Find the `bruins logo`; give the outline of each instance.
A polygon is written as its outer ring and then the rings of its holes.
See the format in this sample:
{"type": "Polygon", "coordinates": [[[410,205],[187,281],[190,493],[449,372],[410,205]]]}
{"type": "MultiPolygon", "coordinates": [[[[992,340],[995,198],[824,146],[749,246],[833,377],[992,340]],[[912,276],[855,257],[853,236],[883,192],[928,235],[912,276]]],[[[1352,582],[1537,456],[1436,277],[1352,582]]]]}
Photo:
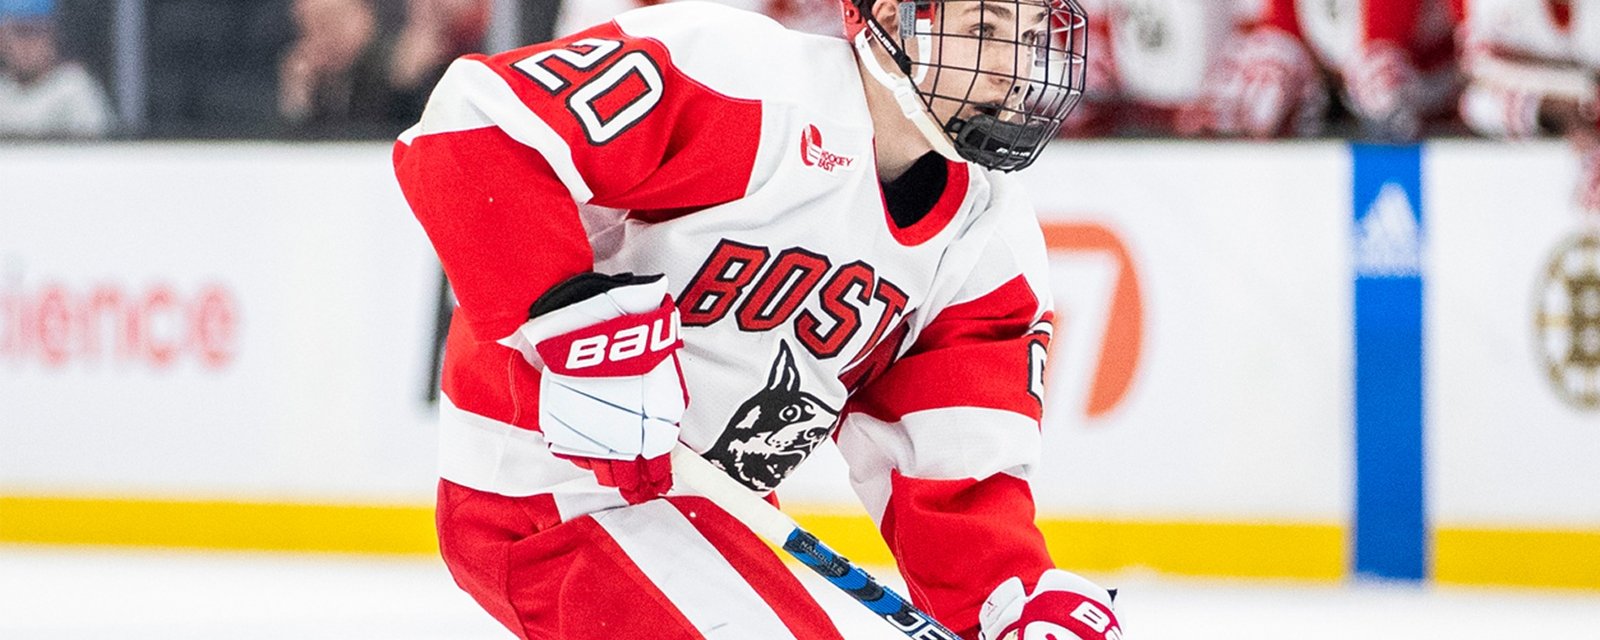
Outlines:
{"type": "Polygon", "coordinates": [[[1590,230],[1570,239],[1555,250],[1546,267],[1538,291],[1535,318],[1537,344],[1547,376],[1556,393],[1571,405],[1584,410],[1600,410],[1600,231],[1590,230]]]}

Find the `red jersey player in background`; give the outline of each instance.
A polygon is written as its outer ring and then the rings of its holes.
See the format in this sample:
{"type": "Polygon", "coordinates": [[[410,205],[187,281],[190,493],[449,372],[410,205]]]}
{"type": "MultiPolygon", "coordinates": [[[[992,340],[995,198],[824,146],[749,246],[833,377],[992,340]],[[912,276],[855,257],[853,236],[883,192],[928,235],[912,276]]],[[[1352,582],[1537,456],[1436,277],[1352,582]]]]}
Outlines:
{"type": "MultiPolygon", "coordinates": [[[[1257,0],[1088,0],[1083,4],[1089,16],[1093,48],[1082,105],[1070,116],[1065,134],[1075,136],[1128,135],[1173,135],[1194,133],[1196,126],[1179,117],[1191,113],[1203,94],[1209,77],[1261,13],[1257,0]]],[[[1319,109],[1313,117],[1323,116],[1319,109]]]]}
{"type": "Polygon", "coordinates": [[[1072,0],[843,1],[845,39],[794,32],[763,16],[709,3],[682,2],[638,9],[549,43],[456,61],[436,89],[420,122],[400,136],[394,155],[401,188],[437,252],[458,298],[442,375],[438,528],[442,555],[459,585],[522,639],[709,638],[840,638],[830,616],[756,536],[709,501],[673,490],[668,452],[681,442],[754,491],[769,493],[824,440],[833,437],[850,468],[850,482],[883,534],[917,605],[968,640],[1108,640],[1122,637],[1106,589],[1054,567],[1037,526],[1028,478],[1039,457],[1042,380],[1051,320],[1045,249],[1035,213],[1010,173],[1032,164],[1080,96],[1084,58],[1083,14],[1072,0]]]}
{"type": "Polygon", "coordinates": [[[1580,205],[1587,211],[1600,213],[1600,87],[1600,0],[1464,0],[1463,65],[1469,84],[1461,99],[1461,116],[1478,134],[1508,139],[1522,139],[1545,135],[1563,135],[1572,141],[1583,159],[1584,173],[1578,195],[1580,205]]]}
{"type": "Polygon", "coordinates": [[[1454,22],[1449,0],[1269,0],[1261,20],[1251,28],[1207,83],[1207,95],[1193,115],[1197,130],[1218,134],[1257,137],[1316,134],[1326,117],[1314,115],[1332,93],[1355,119],[1363,136],[1387,140],[1415,140],[1428,124],[1449,122],[1459,85],[1454,56],[1454,22]]]}

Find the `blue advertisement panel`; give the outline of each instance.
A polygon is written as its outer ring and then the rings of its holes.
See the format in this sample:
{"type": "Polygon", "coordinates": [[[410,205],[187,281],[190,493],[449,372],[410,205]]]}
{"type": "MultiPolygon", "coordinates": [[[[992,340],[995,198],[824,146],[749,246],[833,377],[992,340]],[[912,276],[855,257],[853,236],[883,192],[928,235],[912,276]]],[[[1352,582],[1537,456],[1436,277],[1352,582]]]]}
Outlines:
{"type": "Polygon", "coordinates": [[[1421,580],[1426,574],[1427,527],[1424,507],[1423,464],[1423,312],[1422,244],[1424,237],[1420,147],[1356,145],[1353,150],[1353,253],[1354,279],[1356,496],[1353,559],[1356,574],[1385,579],[1421,580]]]}

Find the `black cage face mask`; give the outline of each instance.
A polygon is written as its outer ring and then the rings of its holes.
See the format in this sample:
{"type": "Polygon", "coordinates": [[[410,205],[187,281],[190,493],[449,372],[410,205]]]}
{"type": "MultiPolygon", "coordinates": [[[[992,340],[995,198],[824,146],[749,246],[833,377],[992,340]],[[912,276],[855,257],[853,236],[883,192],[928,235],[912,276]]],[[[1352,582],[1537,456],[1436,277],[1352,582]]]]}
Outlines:
{"type": "Polygon", "coordinates": [[[890,34],[873,19],[867,26],[889,52],[964,159],[995,170],[1014,171],[1031,165],[1082,97],[1087,49],[1085,13],[1075,0],[913,0],[898,3],[898,32],[890,34]]]}

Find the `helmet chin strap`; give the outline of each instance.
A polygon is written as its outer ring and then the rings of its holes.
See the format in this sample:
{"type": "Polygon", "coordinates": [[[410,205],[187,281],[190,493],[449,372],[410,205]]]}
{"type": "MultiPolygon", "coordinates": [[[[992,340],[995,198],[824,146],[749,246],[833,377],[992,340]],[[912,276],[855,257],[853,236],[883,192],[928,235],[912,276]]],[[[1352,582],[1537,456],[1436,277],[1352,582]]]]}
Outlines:
{"type": "Polygon", "coordinates": [[[867,30],[863,29],[854,39],[854,46],[868,71],[875,81],[891,92],[903,115],[910,120],[937,153],[949,160],[957,162],[965,161],[956,150],[948,135],[938,123],[909,78],[902,74],[890,72],[881,65],[871,45],[867,30]]]}

